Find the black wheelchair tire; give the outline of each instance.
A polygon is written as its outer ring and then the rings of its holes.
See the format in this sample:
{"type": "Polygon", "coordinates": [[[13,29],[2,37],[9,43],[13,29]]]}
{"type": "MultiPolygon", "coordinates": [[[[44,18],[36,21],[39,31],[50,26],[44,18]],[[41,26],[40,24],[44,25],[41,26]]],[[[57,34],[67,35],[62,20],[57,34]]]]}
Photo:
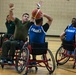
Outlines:
{"type": "Polygon", "coordinates": [[[19,74],[22,73],[28,63],[29,57],[29,52],[27,48],[23,49],[22,49],[19,54],[16,61],[14,62],[16,63],[15,67],[17,71],[19,74]],[[22,61],[24,63],[20,65],[22,65],[23,66],[17,65],[21,62],[18,61],[22,61]],[[22,57],[21,55],[24,51],[25,55],[25,56],[22,57]],[[20,66],[20,70],[19,68],[20,66]]]}
{"type": "MultiPolygon", "coordinates": [[[[67,63],[68,60],[70,59],[70,57],[67,57],[65,56],[66,59],[64,61],[61,62],[61,61],[60,62],[58,61],[58,54],[59,54],[59,52],[63,49],[62,45],[59,47],[55,55],[56,63],[57,63],[57,65],[64,65],[65,63],[67,63]]],[[[61,60],[61,59],[60,59],[61,60]]]]}
{"type": "Polygon", "coordinates": [[[48,49],[46,54],[46,58],[48,55],[47,53],[49,53],[49,58],[47,58],[48,61],[47,63],[49,64],[48,65],[45,65],[50,74],[52,74],[54,72],[55,68],[55,60],[52,52],[50,52],[52,51],[48,49]],[[48,68],[51,67],[51,66],[50,66],[51,62],[49,63],[48,62],[50,61],[52,61],[52,64],[52,69],[48,68]],[[50,58],[51,56],[51,60],[50,58]]]}

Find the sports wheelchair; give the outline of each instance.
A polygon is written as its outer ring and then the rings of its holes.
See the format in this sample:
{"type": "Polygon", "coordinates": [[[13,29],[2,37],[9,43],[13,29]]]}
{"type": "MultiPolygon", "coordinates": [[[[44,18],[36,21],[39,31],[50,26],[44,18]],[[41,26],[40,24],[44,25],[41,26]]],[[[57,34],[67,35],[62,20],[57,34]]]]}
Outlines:
{"type": "Polygon", "coordinates": [[[55,62],[54,57],[51,51],[51,50],[48,49],[48,43],[39,44],[37,43],[32,43],[32,44],[27,46],[26,48],[24,44],[23,47],[18,56],[16,60],[16,69],[19,73],[20,69],[22,69],[22,67],[25,67],[25,74],[23,75],[27,75],[27,74],[29,70],[29,68],[35,67],[36,73],[38,69],[37,67],[46,67],[50,74],[54,72],[55,68],[55,62]],[[40,60],[38,59],[35,60],[31,59],[30,55],[41,55],[41,59],[40,60]],[[22,60],[23,62],[23,66],[21,67],[19,66],[22,60]],[[36,65],[30,65],[32,64],[29,64],[33,62],[36,62],[36,65]],[[40,64],[42,63],[45,65],[40,64]]]}
{"type": "MultiPolygon", "coordinates": [[[[24,64],[25,66],[24,59],[25,61],[25,56],[23,54],[21,58],[22,58],[21,62],[18,63],[17,59],[19,56],[19,55],[22,51],[23,50],[18,48],[15,53],[15,55],[13,61],[14,63],[11,65],[7,63],[2,63],[4,64],[0,63],[0,64],[2,68],[3,69],[5,65],[14,66],[15,66],[16,69],[18,73],[21,73],[25,68],[24,64]],[[21,69],[18,68],[19,66],[20,68],[21,69]]],[[[3,38],[3,34],[6,34],[4,32],[0,32],[0,58],[2,53],[2,48],[3,38]]],[[[4,41],[8,40],[8,38],[5,38],[4,41]]],[[[9,56],[9,55],[8,54],[8,56],[9,56]]]]}
{"type": "Polygon", "coordinates": [[[55,58],[57,63],[57,67],[58,65],[62,65],[66,63],[71,59],[69,58],[73,58],[74,61],[73,68],[75,68],[76,58],[76,46],[74,41],[69,41],[63,40],[61,45],[58,49],[56,53],[55,58]]]}

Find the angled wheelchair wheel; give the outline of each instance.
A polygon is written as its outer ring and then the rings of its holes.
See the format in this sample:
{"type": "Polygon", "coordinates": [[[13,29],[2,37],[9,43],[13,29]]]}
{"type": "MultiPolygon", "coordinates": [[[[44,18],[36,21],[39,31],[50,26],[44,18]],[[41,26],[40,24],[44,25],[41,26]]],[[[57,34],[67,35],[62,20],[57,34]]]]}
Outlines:
{"type": "Polygon", "coordinates": [[[62,65],[66,63],[70,58],[71,57],[66,56],[65,52],[66,50],[62,48],[64,47],[60,46],[56,53],[55,57],[57,64],[58,65],[62,65]]]}
{"type": "Polygon", "coordinates": [[[19,73],[23,72],[23,71],[25,68],[28,62],[29,58],[29,52],[27,48],[23,49],[22,49],[19,54],[15,62],[16,64],[15,69],[16,67],[17,72],[19,73]]]}
{"type": "Polygon", "coordinates": [[[46,55],[44,56],[44,60],[48,60],[47,61],[45,64],[46,67],[50,74],[54,72],[55,68],[55,62],[54,57],[51,51],[51,50],[48,49],[46,55]]]}

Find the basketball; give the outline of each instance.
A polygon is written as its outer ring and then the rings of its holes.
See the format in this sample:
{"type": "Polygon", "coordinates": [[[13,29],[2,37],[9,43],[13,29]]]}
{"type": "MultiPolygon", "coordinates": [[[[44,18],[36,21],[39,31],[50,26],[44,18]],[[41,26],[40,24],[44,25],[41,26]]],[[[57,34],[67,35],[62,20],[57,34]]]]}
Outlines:
{"type": "Polygon", "coordinates": [[[39,9],[34,9],[32,12],[32,17],[36,19],[40,19],[42,16],[42,11],[39,9]]]}

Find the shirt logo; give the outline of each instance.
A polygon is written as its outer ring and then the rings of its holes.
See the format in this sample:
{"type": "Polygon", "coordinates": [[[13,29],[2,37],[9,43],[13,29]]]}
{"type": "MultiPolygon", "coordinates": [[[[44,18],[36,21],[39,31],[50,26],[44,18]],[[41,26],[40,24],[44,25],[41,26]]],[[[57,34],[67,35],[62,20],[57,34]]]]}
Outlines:
{"type": "Polygon", "coordinates": [[[32,28],[31,31],[38,33],[41,33],[41,29],[36,29],[32,28]]]}
{"type": "Polygon", "coordinates": [[[75,30],[66,30],[69,32],[75,32],[75,30]]]}

